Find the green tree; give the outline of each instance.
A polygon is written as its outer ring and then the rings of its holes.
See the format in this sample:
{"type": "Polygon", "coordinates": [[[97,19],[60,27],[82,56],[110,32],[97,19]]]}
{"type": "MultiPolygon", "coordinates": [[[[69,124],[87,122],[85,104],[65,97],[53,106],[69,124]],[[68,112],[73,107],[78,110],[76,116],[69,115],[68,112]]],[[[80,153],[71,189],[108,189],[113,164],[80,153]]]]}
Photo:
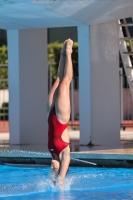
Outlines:
{"type": "MultiPolygon", "coordinates": [[[[58,67],[60,56],[61,49],[63,45],[63,43],[59,43],[57,40],[57,42],[51,43],[48,45],[48,60],[49,64],[50,62],[54,63],[51,65],[52,68],[51,71],[52,77],[52,81],[54,81],[56,77],[57,73],[58,67]]],[[[73,46],[73,51],[72,55],[73,67],[74,77],[77,77],[78,75],[78,43],[74,43],[73,46]]],[[[48,66],[50,67],[50,65],[48,66]]]]}
{"type": "Polygon", "coordinates": [[[8,87],[8,82],[5,80],[8,79],[8,68],[5,66],[3,65],[8,63],[7,47],[7,46],[4,45],[0,47],[0,89],[7,89],[8,87]]]}
{"type": "MultiPolygon", "coordinates": [[[[51,70],[52,80],[53,82],[56,78],[58,67],[58,65],[60,57],[60,52],[63,45],[63,43],[56,42],[48,44],[48,62],[51,63],[51,70]]],[[[7,46],[4,45],[0,47],[0,79],[8,79],[8,68],[4,66],[4,64],[8,64],[8,50],[7,46]]],[[[74,76],[77,77],[78,75],[78,43],[74,43],[73,46],[73,52],[72,56],[74,72],[74,76]]],[[[8,88],[8,82],[6,81],[0,81],[0,89],[4,89],[8,88]]]]}

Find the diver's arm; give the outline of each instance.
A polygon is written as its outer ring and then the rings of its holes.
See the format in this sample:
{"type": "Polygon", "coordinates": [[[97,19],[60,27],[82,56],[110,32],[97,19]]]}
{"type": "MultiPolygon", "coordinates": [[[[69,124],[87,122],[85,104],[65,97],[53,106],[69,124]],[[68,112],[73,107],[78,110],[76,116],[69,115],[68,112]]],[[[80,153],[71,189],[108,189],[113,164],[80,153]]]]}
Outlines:
{"type": "Polygon", "coordinates": [[[70,161],[70,150],[69,146],[65,149],[64,149],[62,153],[63,153],[62,157],[60,170],[59,175],[59,188],[62,189],[64,188],[65,177],[67,173],[69,167],[70,161]]]}

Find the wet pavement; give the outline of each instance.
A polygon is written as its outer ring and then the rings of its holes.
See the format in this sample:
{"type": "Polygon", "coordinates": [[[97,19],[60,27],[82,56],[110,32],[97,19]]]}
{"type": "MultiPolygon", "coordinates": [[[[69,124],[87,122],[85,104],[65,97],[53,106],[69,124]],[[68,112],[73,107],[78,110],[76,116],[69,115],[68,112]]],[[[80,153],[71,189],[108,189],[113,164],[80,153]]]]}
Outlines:
{"type": "MultiPolygon", "coordinates": [[[[79,143],[79,139],[80,135],[79,131],[69,131],[70,138],[71,160],[70,165],[73,166],[93,166],[84,162],[91,162],[96,163],[96,167],[124,167],[133,168],[133,131],[121,131],[120,134],[121,141],[119,146],[94,146],[81,146],[79,143]],[[75,159],[79,159],[81,161],[73,160],[75,159]]],[[[32,165],[50,165],[51,161],[51,156],[49,152],[48,153],[47,145],[15,145],[9,144],[9,133],[1,133],[0,136],[0,164],[6,164],[21,165],[25,164],[32,165]]]]}
{"type": "MultiPolygon", "coordinates": [[[[71,152],[89,153],[93,153],[98,154],[96,153],[105,154],[133,154],[133,131],[121,131],[120,134],[121,141],[120,146],[98,146],[80,146],[79,141],[80,134],[79,131],[72,131],[70,130],[69,132],[71,144],[70,143],[71,152]]],[[[9,144],[9,133],[1,133],[0,136],[0,150],[20,150],[25,151],[44,152],[48,152],[47,146],[41,145],[15,145],[9,144]]]]}

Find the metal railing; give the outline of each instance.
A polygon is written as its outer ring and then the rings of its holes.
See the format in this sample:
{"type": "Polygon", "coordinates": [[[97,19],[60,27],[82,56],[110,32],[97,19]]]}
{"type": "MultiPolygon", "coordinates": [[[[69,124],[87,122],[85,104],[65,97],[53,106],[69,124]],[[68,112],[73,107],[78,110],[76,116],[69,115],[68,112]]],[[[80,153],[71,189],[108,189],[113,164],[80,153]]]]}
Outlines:
{"type": "Polygon", "coordinates": [[[0,131],[4,132],[8,132],[9,130],[8,115],[8,105],[9,99],[8,84],[8,65],[6,64],[0,64],[0,131]]]}
{"type": "Polygon", "coordinates": [[[121,110],[120,115],[121,123],[121,127],[122,127],[124,131],[126,127],[127,128],[131,128],[129,129],[133,128],[133,102],[129,86],[126,75],[125,76],[124,69],[122,68],[120,68],[120,106],[121,110]]]}
{"type": "MultiPolygon", "coordinates": [[[[120,68],[120,106],[121,110],[120,114],[121,124],[122,127],[131,126],[133,127],[133,103],[130,92],[127,79],[123,68],[120,68]]],[[[0,64],[0,130],[1,132],[5,132],[9,130],[8,117],[8,104],[9,100],[8,87],[8,65],[6,64],[0,64]],[[2,78],[2,77],[6,77],[7,78],[2,78]]],[[[70,90],[71,110],[71,115],[69,124],[69,128],[76,129],[80,128],[79,127],[79,107],[78,88],[79,88],[78,77],[74,77],[71,83],[70,90]]],[[[48,64],[48,91],[49,91],[53,83],[56,78],[57,71],[58,63],[53,62],[48,64]]]]}
{"type": "MultiPolygon", "coordinates": [[[[8,105],[9,100],[8,81],[8,65],[6,64],[0,64],[0,132],[5,132],[9,131],[8,114],[8,105]],[[6,75],[6,79],[1,77],[5,77],[6,75]]],[[[76,129],[80,128],[79,127],[79,118],[78,99],[78,77],[74,77],[71,83],[70,90],[71,109],[71,115],[70,117],[69,128],[76,129]]],[[[52,86],[53,83],[56,78],[57,71],[56,68],[58,68],[58,63],[54,62],[50,62],[52,63],[48,63],[48,92],[52,86]]]]}
{"type": "MultiPolygon", "coordinates": [[[[123,68],[120,68],[120,104],[121,110],[120,114],[121,122],[121,126],[125,127],[127,126],[123,124],[133,125],[133,102],[131,96],[130,91],[124,70],[123,68]]],[[[9,130],[8,119],[8,104],[9,100],[8,87],[8,74],[7,74],[7,78],[2,78],[3,74],[1,73],[6,73],[5,71],[8,71],[8,66],[9,65],[5,64],[4,65],[0,64],[0,131],[3,132],[9,130]]],[[[79,91],[78,93],[79,86],[78,77],[74,77],[71,83],[70,90],[71,109],[71,113],[69,125],[69,128],[76,129],[80,128],[79,127],[79,97],[78,99],[79,91]]],[[[56,65],[57,68],[58,63],[53,62],[48,64],[48,84],[49,90],[48,88],[49,91],[56,77],[57,76],[53,74],[55,73],[56,74],[53,69],[56,65]]]]}

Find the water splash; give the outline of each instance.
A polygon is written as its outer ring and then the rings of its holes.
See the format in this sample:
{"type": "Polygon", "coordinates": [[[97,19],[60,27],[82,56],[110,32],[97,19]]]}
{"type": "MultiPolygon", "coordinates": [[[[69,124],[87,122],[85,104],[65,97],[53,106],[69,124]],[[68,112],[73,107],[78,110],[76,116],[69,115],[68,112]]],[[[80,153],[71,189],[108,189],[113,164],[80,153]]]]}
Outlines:
{"type": "MultiPolygon", "coordinates": [[[[17,200],[21,199],[28,200],[26,199],[39,200],[47,199],[54,200],[61,200],[74,199],[72,200],[80,199],[88,199],[88,191],[89,193],[89,199],[96,199],[96,198],[104,195],[106,198],[104,199],[112,199],[112,194],[118,196],[125,195],[124,190],[126,190],[126,195],[131,198],[133,194],[133,169],[116,169],[94,168],[70,168],[69,172],[66,178],[64,189],[63,191],[60,191],[57,184],[55,187],[51,184],[49,175],[50,171],[50,167],[40,168],[13,167],[11,166],[0,166],[0,199],[5,198],[6,196],[6,200],[17,200]],[[85,197],[83,198],[83,193],[85,197]]],[[[127,196],[123,198],[127,199],[127,196]]],[[[119,199],[121,198],[116,198],[119,199]]]]}

